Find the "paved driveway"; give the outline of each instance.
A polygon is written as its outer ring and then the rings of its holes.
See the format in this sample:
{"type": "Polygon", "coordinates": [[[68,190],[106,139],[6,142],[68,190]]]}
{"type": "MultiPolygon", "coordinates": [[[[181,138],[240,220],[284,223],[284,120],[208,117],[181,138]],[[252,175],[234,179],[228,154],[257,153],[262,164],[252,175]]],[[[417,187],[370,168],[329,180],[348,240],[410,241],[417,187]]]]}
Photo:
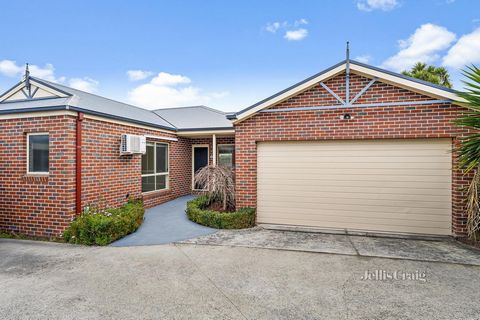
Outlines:
{"type": "Polygon", "coordinates": [[[168,202],[146,210],[144,222],[136,232],[113,243],[112,246],[134,246],[149,245],[164,244],[173,242],[197,237],[213,233],[217,231],[216,229],[208,228],[192,222],[187,218],[185,212],[186,206],[186,202],[194,198],[193,196],[184,196],[168,202]]]}
{"type": "Polygon", "coordinates": [[[353,255],[325,254],[294,251],[221,246],[183,244],[133,247],[87,247],[50,243],[0,239],[0,314],[2,319],[478,319],[480,308],[478,301],[478,289],[480,285],[480,267],[447,263],[425,262],[385,258],[376,258],[353,255]],[[396,271],[400,275],[425,273],[424,280],[363,280],[366,271],[373,273],[377,271],[391,273],[396,271]]]}

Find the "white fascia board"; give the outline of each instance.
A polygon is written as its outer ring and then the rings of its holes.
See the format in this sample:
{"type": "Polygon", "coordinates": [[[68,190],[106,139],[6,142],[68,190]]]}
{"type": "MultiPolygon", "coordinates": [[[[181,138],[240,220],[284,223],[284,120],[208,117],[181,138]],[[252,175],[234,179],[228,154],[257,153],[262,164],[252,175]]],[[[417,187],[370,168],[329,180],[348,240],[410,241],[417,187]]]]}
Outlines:
{"type": "Polygon", "coordinates": [[[176,132],[177,136],[184,137],[189,137],[210,136],[214,134],[218,136],[230,136],[235,134],[235,129],[230,129],[232,130],[209,130],[189,131],[182,131],[176,132]]]}
{"type": "Polygon", "coordinates": [[[77,112],[73,111],[65,110],[60,110],[56,111],[45,111],[17,113],[6,114],[0,115],[0,120],[12,119],[33,118],[43,117],[58,116],[66,115],[67,116],[77,116],[77,112]]]}
{"type": "Polygon", "coordinates": [[[313,87],[323,80],[330,78],[340,73],[346,69],[346,65],[345,63],[341,65],[322,74],[283,93],[275,96],[259,105],[242,113],[237,115],[237,119],[232,121],[234,124],[242,121],[254,115],[259,111],[269,107],[285,100],[299,93],[309,89],[313,87]]]}
{"type": "Polygon", "coordinates": [[[375,77],[379,78],[383,82],[392,85],[404,88],[409,90],[437,98],[449,99],[450,100],[462,103],[466,102],[465,100],[457,96],[455,93],[444,90],[413,81],[375,70],[354,64],[350,64],[350,69],[363,76],[371,77],[375,77]]]}
{"type": "Polygon", "coordinates": [[[16,86],[12,88],[8,91],[3,94],[0,98],[0,102],[4,101],[16,93],[24,87],[26,85],[22,82],[16,86]]]}

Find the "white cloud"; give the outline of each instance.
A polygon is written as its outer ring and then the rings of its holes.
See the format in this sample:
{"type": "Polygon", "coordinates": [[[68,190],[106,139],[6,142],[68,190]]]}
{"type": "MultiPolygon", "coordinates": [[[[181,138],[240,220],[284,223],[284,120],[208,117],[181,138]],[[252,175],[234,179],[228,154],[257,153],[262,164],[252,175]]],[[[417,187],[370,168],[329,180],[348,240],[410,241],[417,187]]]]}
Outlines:
{"type": "Polygon", "coordinates": [[[187,84],[191,83],[191,81],[188,77],[180,75],[171,74],[164,72],[160,72],[157,76],[152,79],[151,83],[158,86],[173,86],[181,84],[187,84]]]}
{"type": "Polygon", "coordinates": [[[129,91],[128,96],[129,101],[137,105],[148,108],[175,107],[189,105],[207,104],[215,99],[220,99],[228,95],[228,92],[220,92],[204,93],[200,88],[189,85],[191,82],[190,78],[182,75],[170,74],[165,72],[161,72],[149,82],[140,85],[129,91]]]}
{"type": "Polygon", "coordinates": [[[15,61],[9,60],[1,60],[0,63],[0,73],[6,76],[11,77],[15,77],[19,75],[24,71],[24,67],[18,66],[17,66],[15,61]]]}
{"type": "MultiPolygon", "coordinates": [[[[40,67],[36,65],[29,65],[30,75],[42,79],[58,83],[67,83],[71,87],[81,90],[89,92],[93,92],[97,89],[99,82],[95,80],[88,77],[80,78],[68,78],[64,76],[57,77],[55,74],[55,69],[53,65],[48,63],[44,67],[40,67]]],[[[17,77],[19,78],[23,76],[25,71],[25,65],[18,65],[16,61],[10,60],[4,60],[0,60],[0,74],[10,77],[17,77]]]]}
{"type": "Polygon", "coordinates": [[[284,38],[290,41],[298,41],[304,39],[308,35],[308,31],[305,27],[301,28],[299,27],[302,26],[308,25],[308,20],[304,18],[299,18],[301,19],[296,20],[292,23],[287,21],[282,22],[276,21],[278,22],[269,23],[265,26],[265,30],[269,32],[274,34],[281,30],[285,30],[284,38]]]}
{"type": "MultiPolygon", "coordinates": [[[[23,75],[25,71],[25,65],[17,65],[16,61],[10,60],[5,59],[0,61],[0,74],[10,77],[19,77],[23,75]]],[[[40,78],[51,81],[59,82],[54,75],[54,68],[52,64],[46,64],[43,68],[36,65],[29,65],[29,70],[31,75],[40,78]]]]}
{"type": "Polygon", "coordinates": [[[99,82],[95,80],[88,77],[83,77],[85,78],[72,78],[68,80],[68,83],[70,87],[83,91],[92,93],[96,91],[98,87],[99,83],[99,82]]]}
{"type": "Polygon", "coordinates": [[[275,33],[279,30],[282,24],[279,22],[274,22],[272,23],[268,23],[265,28],[268,32],[275,33]]]}
{"type": "Polygon", "coordinates": [[[371,59],[371,56],[369,55],[362,55],[355,57],[354,60],[359,62],[367,64],[371,59]]]}
{"type": "Polygon", "coordinates": [[[443,65],[454,68],[461,68],[469,64],[480,63],[480,28],[478,28],[471,33],[463,35],[460,38],[449,50],[447,54],[443,58],[443,65]]]}
{"type": "Polygon", "coordinates": [[[435,25],[428,23],[430,24],[425,24],[416,29],[415,31],[408,39],[399,41],[400,51],[396,54],[383,62],[382,67],[395,70],[396,71],[401,71],[410,67],[417,62],[431,63],[439,58],[439,52],[448,48],[456,38],[456,35],[443,27],[435,25]]]}
{"type": "Polygon", "coordinates": [[[357,8],[362,11],[366,11],[369,12],[374,10],[389,11],[399,7],[400,3],[396,0],[358,0],[357,3],[357,8]]]}
{"type": "Polygon", "coordinates": [[[130,81],[137,81],[145,79],[153,75],[153,72],[149,71],[137,70],[129,70],[128,72],[127,70],[127,75],[130,81]]]}
{"type": "Polygon", "coordinates": [[[303,25],[307,25],[308,23],[308,21],[304,18],[300,18],[302,19],[297,20],[294,22],[294,26],[299,27],[297,26],[303,25]]]}
{"type": "Polygon", "coordinates": [[[296,30],[286,31],[284,38],[290,41],[298,41],[302,40],[307,37],[309,31],[303,28],[302,28],[296,30]]]}

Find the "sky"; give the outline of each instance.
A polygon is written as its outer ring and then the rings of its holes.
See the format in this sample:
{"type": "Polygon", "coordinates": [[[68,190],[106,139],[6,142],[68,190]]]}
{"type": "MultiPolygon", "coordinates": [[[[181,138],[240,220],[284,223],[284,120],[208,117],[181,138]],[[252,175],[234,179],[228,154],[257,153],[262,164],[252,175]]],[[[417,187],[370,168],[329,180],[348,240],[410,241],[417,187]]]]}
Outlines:
{"type": "Polygon", "coordinates": [[[471,64],[480,65],[480,0],[320,0],[271,1],[267,0],[143,1],[6,1],[2,0],[0,24],[0,92],[5,91],[22,78],[25,62],[30,63],[32,75],[79,89],[150,109],[204,104],[227,112],[240,110],[345,59],[345,42],[350,41],[352,59],[397,72],[407,69],[418,61],[445,67],[450,71],[455,89],[462,89],[461,70],[471,64]]]}

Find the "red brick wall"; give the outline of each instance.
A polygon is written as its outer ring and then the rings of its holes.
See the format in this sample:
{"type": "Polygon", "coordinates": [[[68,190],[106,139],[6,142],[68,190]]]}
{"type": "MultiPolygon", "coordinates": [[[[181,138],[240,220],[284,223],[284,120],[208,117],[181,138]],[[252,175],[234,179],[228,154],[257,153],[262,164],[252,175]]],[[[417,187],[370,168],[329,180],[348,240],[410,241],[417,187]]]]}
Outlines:
{"type": "MultiPolygon", "coordinates": [[[[444,138],[452,138],[454,142],[461,133],[451,122],[464,110],[456,105],[427,105],[339,109],[261,113],[235,125],[236,157],[236,177],[237,207],[256,206],[256,163],[257,159],[256,142],[263,141],[315,140],[340,139],[444,138]],[[349,113],[354,117],[350,120],[341,120],[340,116],[345,113],[349,113]]],[[[364,103],[427,100],[431,98],[383,83],[376,82],[357,103],[364,103]]],[[[463,200],[464,196],[462,189],[469,181],[458,170],[453,171],[453,222],[453,234],[464,235],[466,231],[465,224],[466,220],[463,200]]],[[[304,106],[312,106],[331,105],[337,102],[319,85],[272,107],[274,108],[288,108],[304,106]]],[[[333,78],[325,83],[345,100],[345,74],[333,78]]],[[[352,97],[371,80],[355,75],[351,75],[352,97]]]]}
{"type": "MultiPolygon", "coordinates": [[[[129,196],[141,197],[141,155],[119,156],[121,134],[149,135],[171,137],[177,137],[172,134],[101,121],[86,118],[83,123],[82,176],[82,206],[91,205],[106,206],[110,207],[123,205],[129,196]]],[[[169,189],[144,193],[143,198],[147,208],[190,193],[191,147],[189,139],[181,138],[176,141],[149,139],[146,141],[155,141],[169,144],[169,189]]]]}
{"type": "Polygon", "coordinates": [[[49,117],[0,120],[0,229],[35,236],[59,236],[69,224],[75,213],[75,118],[70,116],[51,116],[49,117]],[[50,173],[48,177],[35,177],[26,175],[26,155],[27,149],[26,134],[31,132],[48,132],[50,148],[50,173]]]}

